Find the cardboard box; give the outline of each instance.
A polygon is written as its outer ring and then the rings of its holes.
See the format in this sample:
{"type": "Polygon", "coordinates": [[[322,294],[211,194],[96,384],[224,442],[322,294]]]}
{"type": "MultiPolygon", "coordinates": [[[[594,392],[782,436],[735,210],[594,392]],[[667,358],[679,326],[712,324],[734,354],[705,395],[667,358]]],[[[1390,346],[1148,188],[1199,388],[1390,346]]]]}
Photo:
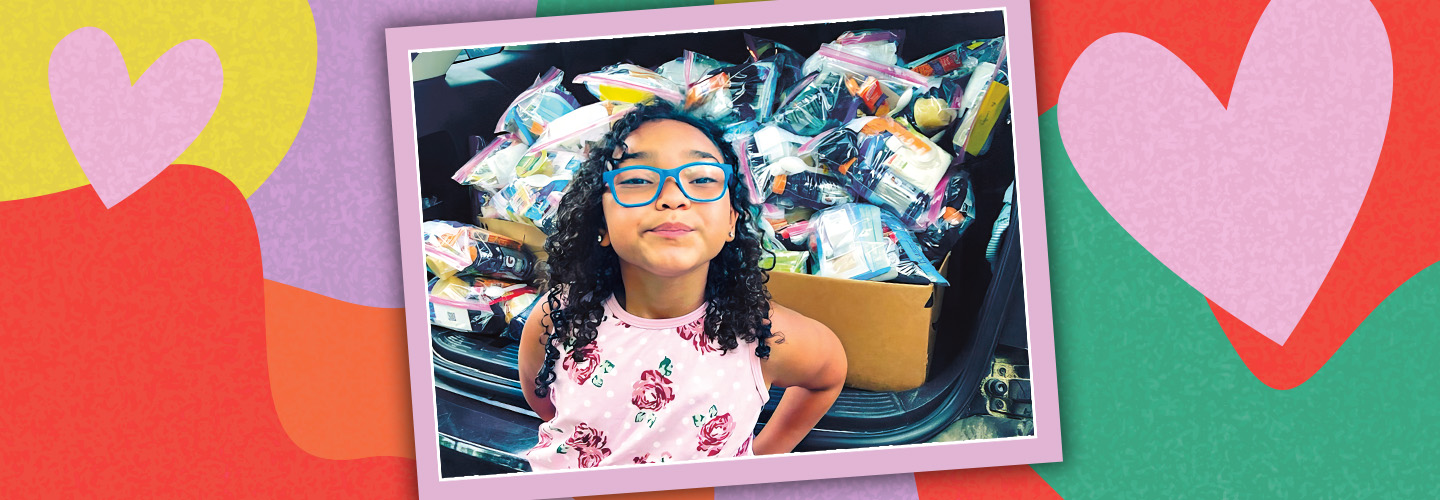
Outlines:
{"type": "MultiPolygon", "coordinates": [[[[850,280],[780,272],[771,272],[768,287],[774,301],[820,322],[834,331],[844,347],[848,361],[847,387],[874,391],[903,391],[918,387],[926,381],[935,337],[933,325],[938,318],[944,288],[933,285],[919,285],[850,280]]],[[[543,259],[548,258],[543,249],[545,234],[531,225],[479,217],[478,223],[501,235],[521,241],[525,248],[543,259]]],[[[948,271],[948,257],[939,270],[944,274],[948,271]]]]}
{"type": "MultiPolygon", "coordinates": [[[[938,319],[944,287],[841,279],[799,274],[772,272],[768,287],[774,301],[820,322],[830,328],[842,342],[848,361],[847,386],[872,391],[903,391],[918,387],[926,381],[935,337],[933,325],[938,319]]],[[[943,275],[948,269],[948,257],[940,269],[943,275]]]]}

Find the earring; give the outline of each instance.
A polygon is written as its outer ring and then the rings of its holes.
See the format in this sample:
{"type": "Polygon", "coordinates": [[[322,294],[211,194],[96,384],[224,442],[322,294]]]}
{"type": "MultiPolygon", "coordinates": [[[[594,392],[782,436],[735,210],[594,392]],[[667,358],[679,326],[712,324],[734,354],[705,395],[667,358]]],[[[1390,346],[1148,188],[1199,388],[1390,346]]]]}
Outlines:
{"type": "Polygon", "coordinates": [[[602,243],[603,241],[603,235],[597,235],[597,243],[602,243]]]}
{"type": "Polygon", "coordinates": [[[733,230],[732,229],[729,233],[729,237],[733,238],[735,235],[733,230]]]}

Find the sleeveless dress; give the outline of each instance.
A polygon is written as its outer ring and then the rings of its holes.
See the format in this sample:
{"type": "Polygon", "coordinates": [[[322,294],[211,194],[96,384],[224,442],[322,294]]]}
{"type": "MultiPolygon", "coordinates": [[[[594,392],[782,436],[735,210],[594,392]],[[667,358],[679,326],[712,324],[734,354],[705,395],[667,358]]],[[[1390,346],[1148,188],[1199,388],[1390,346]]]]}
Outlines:
{"type": "Polygon", "coordinates": [[[744,343],[724,354],[704,337],[705,305],[682,317],[666,319],[646,319],[629,314],[612,295],[604,302],[605,317],[598,329],[596,340],[582,349],[583,361],[576,363],[567,350],[555,365],[556,379],[552,384],[549,397],[557,411],[554,419],[540,424],[538,442],[526,455],[534,471],[582,468],[643,463],[656,463],[753,455],[750,448],[759,414],[769,395],[753,343],[744,343]]]}

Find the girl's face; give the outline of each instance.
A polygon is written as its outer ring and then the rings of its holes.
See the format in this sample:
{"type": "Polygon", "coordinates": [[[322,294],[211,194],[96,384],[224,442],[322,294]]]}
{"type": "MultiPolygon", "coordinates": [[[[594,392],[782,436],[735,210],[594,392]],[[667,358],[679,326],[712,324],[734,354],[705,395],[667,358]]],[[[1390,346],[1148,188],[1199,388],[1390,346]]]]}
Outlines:
{"type": "MultiPolygon", "coordinates": [[[[618,204],[607,189],[603,196],[603,206],[606,228],[601,230],[602,245],[611,245],[624,265],[635,266],[656,276],[673,277],[707,268],[709,261],[719,254],[725,243],[732,240],[738,215],[730,201],[731,192],[715,202],[696,202],[686,197],[672,178],[663,183],[658,199],[648,205],[625,207],[618,204]]],[[[724,163],[721,151],[702,131],[684,122],[666,119],[646,122],[635,129],[625,140],[626,150],[615,152],[619,160],[614,169],[640,164],[667,170],[698,161],[724,163]]]]}

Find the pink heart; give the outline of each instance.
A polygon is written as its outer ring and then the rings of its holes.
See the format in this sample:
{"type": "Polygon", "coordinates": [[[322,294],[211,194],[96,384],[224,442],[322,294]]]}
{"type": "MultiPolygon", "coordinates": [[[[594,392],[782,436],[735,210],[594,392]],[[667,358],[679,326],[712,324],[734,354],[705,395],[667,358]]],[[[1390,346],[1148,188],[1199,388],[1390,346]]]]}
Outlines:
{"type": "Polygon", "coordinates": [[[49,88],[61,128],[78,162],[106,207],[113,207],[150,181],[186,150],[208,123],[219,101],[223,84],[223,72],[218,56],[209,44],[200,40],[188,40],[166,51],[132,86],[125,62],[116,44],[104,31],[91,27],[73,32],[60,41],[52,53],[49,68],[49,88]]]}
{"type": "Polygon", "coordinates": [[[1392,92],[1392,60],[1387,34],[1378,13],[1366,1],[1346,0],[1326,3],[1323,7],[1296,0],[1275,0],[1262,14],[1239,66],[1228,109],[1184,63],[1156,42],[1134,34],[1111,34],[1090,45],[1071,68],[1059,96],[1058,122],[1065,148],[1082,179],[1105,208],[1147,250],[1205,296],[1282,346],[1308,307],[1338,254],[1365,196],[1384,141],[1392,92]]]}

